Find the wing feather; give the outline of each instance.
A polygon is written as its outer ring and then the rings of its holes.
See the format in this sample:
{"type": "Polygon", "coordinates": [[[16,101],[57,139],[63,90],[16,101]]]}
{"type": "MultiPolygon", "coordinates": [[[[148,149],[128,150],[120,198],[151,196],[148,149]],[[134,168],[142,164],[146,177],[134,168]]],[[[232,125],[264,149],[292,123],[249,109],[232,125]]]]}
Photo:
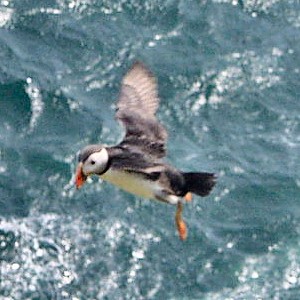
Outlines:
{"type": "Polygon", "coordinates": [[[149,69],[148,69],[140,62],[136,62],[127,73],[124,77],[122,83],[121,92],[117,106],[120,112],[124,111],[128,112],[143,113],[144,116],[150,116],[154,117],[155,114],[159,105],[159,100],[158,96],[156,79],[155,78],[149,69]]]}
{"type": "Polygon", "coordinates": [[[154,157],[160,158],[166,155],[165,143],[167,138],[167,133],[165,129],[158,121],[155,116],[157,110],[159,105],[159,100],[156,80],[152,73],[140,62],[136,62],[124,77],[122,83],[120,95],[117,105],[117,109],[116,118],[125,126],[126,132],[125,136],[121,144],[124,147],[135,148],[135,152],[139,150],[154,157]]]}

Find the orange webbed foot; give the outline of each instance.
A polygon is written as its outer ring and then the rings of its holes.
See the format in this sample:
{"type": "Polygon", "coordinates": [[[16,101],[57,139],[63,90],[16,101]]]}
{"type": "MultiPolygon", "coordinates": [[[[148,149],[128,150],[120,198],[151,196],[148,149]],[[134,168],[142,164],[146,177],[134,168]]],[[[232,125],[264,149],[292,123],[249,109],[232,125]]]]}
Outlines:
{"type": "Polygon", "coordinates": [[[185,240],[187,237],[187,227],[185,223],[182,218],[183,205],[180,201],[177,205],[177,209],[175,219],[178,233],[181,240],[185,240]]]}
{"type": "Polygon", "coordinates": [[[186,193],[186,195],[184,197],[187,202],[191,202],[192,200],[192,194],[193,193],[190,192],[186,193]]]}

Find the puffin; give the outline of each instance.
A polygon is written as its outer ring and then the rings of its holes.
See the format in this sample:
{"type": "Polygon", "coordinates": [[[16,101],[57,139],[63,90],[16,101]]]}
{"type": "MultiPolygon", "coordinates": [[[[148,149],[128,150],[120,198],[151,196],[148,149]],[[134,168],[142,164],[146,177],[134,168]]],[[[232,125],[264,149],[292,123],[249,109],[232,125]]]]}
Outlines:
{"type": "Polygon", "coordinates": [[[89,176],[98,175],[103,180],[115,185],[125,191],[140,197],[156,200],[176,206],[175,222],[180,239],[184,241],[187,237],[187,227],[182,216],[184,203],[192,201],[192,193],[203,197],[209,195],[216,183],[217,176],[213,173],[203,172],[184,172],[165,162],[166,150],[167,132],[163,125],[156,119],[156,114],[160,100],[158,94],[157,81],[154,75],[144,63],[136,61],[122,79],[120,91],[117,103],[115,116],[125,129],[123,140],[115,146],[108,146],[104,144],[94,144],[86,146],[79,152],[78,161],[75,177],[75,182],[77,189],[81,188],[89,176]]]}

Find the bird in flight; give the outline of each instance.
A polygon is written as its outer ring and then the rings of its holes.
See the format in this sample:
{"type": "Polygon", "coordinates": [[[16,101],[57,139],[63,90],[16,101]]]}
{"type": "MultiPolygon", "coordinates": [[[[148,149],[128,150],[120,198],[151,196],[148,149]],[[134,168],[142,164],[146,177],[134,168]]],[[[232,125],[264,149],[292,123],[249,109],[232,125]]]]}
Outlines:
{"type": "Polygon", "coordinates": [[[119,98],[117,104],[116,118],[125,128],[125,135],[122,141],[116,146],[107,146],[103,144],[88,145],[80,151],[75,179],[76,187],[80,189],[89,175],[98,175],[103,179],[132,194],[145,198],[153,199],[177,206],[175,220],[180,239],[184,240],[187,236],[187,227],[182,217],[183,203],[192,200],[192,193],[202,196],[207,196],[216,183],[216,175],[212,173],[196,172],[184,172],[177,169],[162,160],[166,155],[166,148],[167,132],[155,115],[159,105],[159,99],[156,79],[150,70],[141,62],[136,62],[123,78],[119,98]]]}

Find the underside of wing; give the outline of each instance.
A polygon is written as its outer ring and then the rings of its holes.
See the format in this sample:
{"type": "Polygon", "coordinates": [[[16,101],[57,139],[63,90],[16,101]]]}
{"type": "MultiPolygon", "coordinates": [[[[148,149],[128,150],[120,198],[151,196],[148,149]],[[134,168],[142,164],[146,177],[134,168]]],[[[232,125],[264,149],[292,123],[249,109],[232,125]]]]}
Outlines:
{"type": "Polygon", "coordinates": [[[155,114],[159,105],[159,100],[158,96],[156,79],[155,78],[149,69],[148,69],[140,62],[136,62],[127,73],[124,77],[122,81],[122,85],[119,100],[117,104],[118,112],[130,112],[134,113],[141,114],[146,118],[150,117],[154,117],[155,114]]]}
{"type": "Polygon", "coordinates": [[[155,78],[149,70],[141,63],[137,61],[124,77],[122,83],[120,95],[117,105],[117,111],[116,116],[126,128],[126,134],[124,139],[121,143],[123,147],[133,147],[158,158],[164,157],[166,153],[165,146],[165,142],[167,138],[167,134],[165,129],[156,119],[155,114],[159,105],[159,100],[157,92],[157,86],[155,78]]]}

